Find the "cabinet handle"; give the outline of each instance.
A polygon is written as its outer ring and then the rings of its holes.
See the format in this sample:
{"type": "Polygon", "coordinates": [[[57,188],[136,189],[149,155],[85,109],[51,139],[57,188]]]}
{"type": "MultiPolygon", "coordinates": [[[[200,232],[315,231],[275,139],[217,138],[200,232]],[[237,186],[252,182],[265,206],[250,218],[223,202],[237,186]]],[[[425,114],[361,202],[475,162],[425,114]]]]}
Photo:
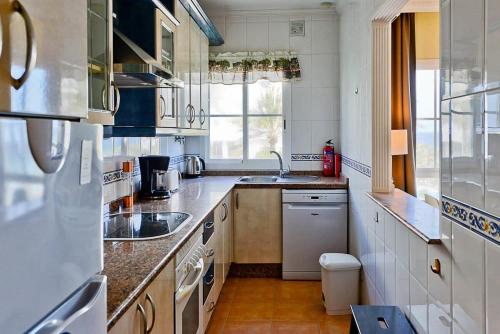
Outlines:
{"type": "Polygon", "coordinates": [[[236,192],[235,197],[235,205],[236,209],[239,209],[239,194],[240,193],[236,192]]]}
{"type": "Polygon", "coordinates": [[[206,119],[206,117],[205,112],[203,108],[201,108],[200,111],[200,124],[203,125],[205,123],[206,119]]]}
{"type": "Polygon", "coordinates": [[[161,94],[160,96],[160,119],[163,120],[165,118],[166,114],[166,102],[163,96],[161,94]]]}
{"type": "Polygon", "coordinates": [[[13,10],[19,14],[23,19],[25,23],[27,46],[26,56],[25,63],[25,70],[23,74],[17,80],[11,76],[11,83],[13,87],[17,90],[25,83],[34,69],[36,64],[37,56],[36,43],[35,34],[32,22],[30,17],[28,13],[20,1],[16,0],[12,2],[12,6],[13,10]]]}
{"type": "Polygon", "coordinates": [[[223,216],[222,221],[225,221],[227,219],[228,213],[228,208],[226,203],[223,203],[222,205],[224,209],[224,213],[223,216]]]}
{"type": "Polygon", "coordinates": [[[113,87],[115,94],[115,104],[112,113],[113,118],[117,113],[120,107],[121,101],[121,97],[119,89],[116,84],[115,82],[111,82],[111,86],[113,87]]]}
{"type": "Polygon", "coordinates": [[[210,304],[210,306],[208,310],[208,312],[212,312],[215,308],[216,306],[215,302],[212,301],[210,304]]]}
{"type": "Polygon", "coordinates": [[[191,105],[191,109],[190,124],[193,124],[195,120],[196,116],[196,109],[195,107],[191,105]]]}
{"type": "Polygon", "coordinates": [[[379,222],[379,218],[378,213],[377,211],[374,219],[374,222],[377,223],[379,222]]]}
{"type": "Polygon", "coordinates": [[[209,249],[211,250],[206,251],[205,255],[206,257],[210,257],[214,256],[215,252],[215,250],[213,249],[209,249]]]}
{"type": "Polygon", "coordinates": [[[440,260],[436,258],[437,259],[434,259],[433,263],[430,267],[431,271],[436,274],[440,275],[441,273],[441,269],[440,260]]]}
{"type": "Polygon", "coordinates": [[[211,229],[213,228],[215,223],[213,222],[207,222],[204,224],[204,228],[207,229],[211,229]]]}
{"type": "Polygon", "coordinates": [[[139,303],[138,305],[137,303],[137,310],[140,314],[142,319],[143,325],[142,329],[142,333],[145,334],[147,333],[147,318],[145,310],[143,306],[139,303]]]}
{"type": "Polygon", "coordinates": [[[152,322],[150,328],[146,328],[146,334],[150,334],[153,329],[155,324],[156,316],[156,307],[155,303],[152,298],[147,292],[146,295],[146,301],[148,301],[150,303],[152,311],[152,322]]]}
{"type": "Polygon", "coordinates": [[[186,115],[186,119],[189,124],[191,124],[191,104],[188,104],[185,109],[186,115]]]}
{"type": "Polygon", "coordinates": [[[108,110],[109,106],[109,101],[106,101],[106,84],[105,84],[102,89],[101,95],[102,101],[102,106],[104,110],[108,110]]]}

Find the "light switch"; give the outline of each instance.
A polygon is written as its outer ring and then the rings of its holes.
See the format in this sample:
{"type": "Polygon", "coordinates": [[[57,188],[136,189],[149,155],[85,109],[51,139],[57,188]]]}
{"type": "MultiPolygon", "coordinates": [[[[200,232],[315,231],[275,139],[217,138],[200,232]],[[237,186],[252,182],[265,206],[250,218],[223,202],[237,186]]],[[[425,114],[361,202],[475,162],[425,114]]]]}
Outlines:
{"type": "Polygon", "coordinates": [[[80,184],[82,185],[89,184],[91,181],[92,159],[92,150],[93,142],[90,140],[83,140],[82,143],[81,161],[80,176],[80,184]]]}

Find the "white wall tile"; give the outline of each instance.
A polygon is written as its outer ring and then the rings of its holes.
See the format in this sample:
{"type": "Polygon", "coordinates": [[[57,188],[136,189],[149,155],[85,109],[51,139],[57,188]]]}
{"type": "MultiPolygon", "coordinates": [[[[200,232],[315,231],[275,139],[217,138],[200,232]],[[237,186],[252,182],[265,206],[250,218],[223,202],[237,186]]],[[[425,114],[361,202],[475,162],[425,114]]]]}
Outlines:
{"type": "Polygon", "coordinates": [[[294,171],[308,171],[312,170],[312,162],[310,161],[292,161],[291,164],[291,170],[294,171]]]}
{"type": "Polygon", "coordinates": [[[312,120],[311,115],[311,87],[292,87],[292,120],[305,120],[309,121],[312,120]]]}
{"type": "Polygon", "coordinates": [[[284,21],[270,21],[269,26],[269,47],[270,51],[283,50],[287,50],[290,48],[289,25],[288,17],[284,17],[287,19],[284,21]]]}
{"type": "Polygon", "coordinates": [[[484,272],[484,239],[476,235],[472,232],[454,223],[452,226],[452,249],[454,258],[452,268],[453,332],[478,333],[483,333],[485,330],[485,314],[484,285],[485,281],[484,272]]]}
{"type": "Polygon", "coordinates": [[[375,284],[377,291],[381,296],[385,296],[385,250],[383,241],[377,236],[375,238],[375,284]]]}
{"type": "Polygon", "coordinates": [[[396,224],[401,224],[400,222],[396,220],[393,216],[387,213],[385,213],[384,224],[385,224],[385,228],[384,230],[385,234],[384,239],[385,245],[390,251],[394,253],[396,250],[396,235],[395,237],[396,229],[396,224]]]}
{"type": "Polygon", "coordinates": [[[247,43],[245,51],[269,51],[269,22],[267,16],[248,16],[247,18],[246,33],[247,43]]]}
{"type": "Polygon", "coordinates": [[[395,254],[398,261],[403,267],[409,270],[409,232],[407,228],[402,224],[396,224],[396,252],[395,254]]]}
{"type": "Polygon", "coordinates": [[[410,283],[409,284],[410,276],[409,271],[400,261],[396,260],[396,283],[395,281],[396,289],[396,305],[408,316],[410,316],[410,283]]]}
{"type": "Polygon", "coordinates": [[[312,54],[334,53],[338,51],[338,24],[336,20],[312,20],[312,54]]]}
{"type": "Polygon", "coordinates": [[[433,298],[438,306],[442,308],[447,314],[451,315],[451,281],[452,277],[451,238],[451,222],[444,218],[441,218],[440,226],[441,234],[441,244],[435,245],[428,245],[428,268],[433,265],[434,259],[438,259],[440,262],[440,273],[437,274],[428,269],[428,289],[429,293],[433,298]]]}
{"type": "Polygon", "coordinates": [[[396,260],[395,256],[389,248],[385,247],[385,264],[384,273],[385,271],[384,278],[384,299],[386,305],[396,305],[396,260]]]}
{"type": "Polygon", "coordinates": [[[333,88],[327,88],[313,87],[311,93],[311,105],[310,120],[319,120],[323,121],[330,120],[338,120],[338,115],[335,114],[335,105],[338,100],[338,94],[336,94],[337,89],[333,88]]]}
{"type": "Polygon", "coordinates": [[[311,63],[312,87],[335,87],[338,83],[338,56],[333,54],[313,54],[311,59],[311,63]]]}
{"type": "Polygon", "coordinates": [[[334,146],[339,147],[337,146],[339,135],[335,133],[336,123],[333,121],[311,121],[312,131],[312,153],[321,153],[326,141],[334,138],[334,146]]]}
{"type": "Polygon", "coordinates": [[[415,326],[417,333],[427,333],[428,329],[428,313],[427,294],[427,290],[421,286],[417,279],[412,275],[410,275],[410,310],[411,314],[410,318],[413,325],[415,326]]]}
{"type": "Polygon", "coordinates": [[[246,48],[246,20],[244,16],[230,16],[226,18],[226,36],[225,40],[226,48],[225,46],[226,51],[231,51],[235,52],[240,51],[244,51],[246,48]]]}
{"type": "Polygon", "coordinates": [[[428,277],[427,272],[428,265],[427,256],[427,243],[423,241],[420,237],[413,233],[409,233],[410,243],[410,273],[417,279],[424,289],[427,289],[427,281],[428,277]]]}
{"type": "Polygon", "coordinates": [[[311,137],[312,139],[311,130],[311,121],[292,121],[292,143],[291,141],[292,149],[292,154],[307,154],[311,153],[312,146],[311,145],[311,137]]]}
{"type": "Polygon", "coordinates": [[[499,315],[500,305],[500,293],[499,289],[500,271],[500,247],[489,242],[486,242],[486,305],[487,333],[500,333],[500,319],[499,315]]]}
{"type": "Polygon", "coordinates": [[[444,311],[439,302],[434,299],[431,295],[428,295],[428,303],[429,301],[428,310],[428,323],[429,331],[428,329],[429,334],[451,334],[452,326],[452,322],[450,314],[444,311]]]}

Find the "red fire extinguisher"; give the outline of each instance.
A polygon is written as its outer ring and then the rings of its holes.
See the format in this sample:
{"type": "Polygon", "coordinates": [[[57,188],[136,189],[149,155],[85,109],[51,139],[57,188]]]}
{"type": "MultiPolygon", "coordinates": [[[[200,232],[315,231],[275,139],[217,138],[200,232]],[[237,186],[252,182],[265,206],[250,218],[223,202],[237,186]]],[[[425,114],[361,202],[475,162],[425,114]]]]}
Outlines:
{"type": "Polygon", "coordinates": [[[326,176],[333,176],[334,174],[334,147],[331,139],[325,143],[326,144],[323,149],[323,175],[326,176]]]}

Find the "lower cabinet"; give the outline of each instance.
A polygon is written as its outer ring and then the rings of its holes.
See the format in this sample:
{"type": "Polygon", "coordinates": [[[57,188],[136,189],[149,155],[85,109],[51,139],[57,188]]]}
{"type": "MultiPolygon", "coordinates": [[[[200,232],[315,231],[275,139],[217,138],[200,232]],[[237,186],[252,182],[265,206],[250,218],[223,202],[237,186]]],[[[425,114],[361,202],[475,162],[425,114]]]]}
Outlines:
{"type": "Polygon", "coordinates": [[[234,263],[282,263],[282,230],[281,189],[267,188],[246,188],[244,189],[235,189],[234,194],[234,220],[233,224],[234,232],[234,263]]]}
{"type": "Polygon", "coordinates": [[[129,309],[111,329],[109,334],[141,334],[145,333],[154,334],[165,334],[174,333],[174,295],[175,291],[174,268],[174,263],[172,260],[154,280],[129,309]]]}
{"type": "Polygon", "coordinates": [[[230,266],[233,261],[233,219],[232,198],[232,194],[229,194],[224,200],[222,204],[221,210],[223,227],[223,281],[225,282],[226,278],[229,273],[230,266]]]}

